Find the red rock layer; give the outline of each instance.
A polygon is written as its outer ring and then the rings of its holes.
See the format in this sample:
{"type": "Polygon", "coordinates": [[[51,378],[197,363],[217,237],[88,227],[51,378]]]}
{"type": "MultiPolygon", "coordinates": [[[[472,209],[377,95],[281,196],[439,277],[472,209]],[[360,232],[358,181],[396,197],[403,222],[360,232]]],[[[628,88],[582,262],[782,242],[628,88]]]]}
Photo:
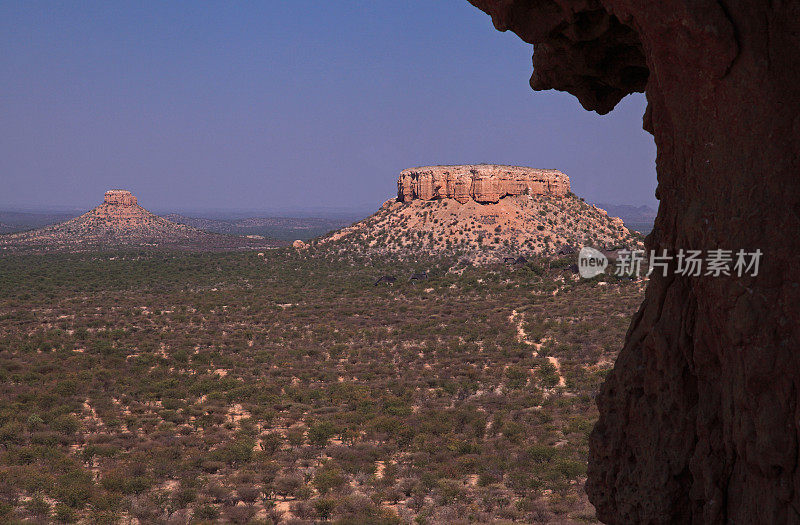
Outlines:
{"type": "Polygon", "coordinates": [[[104,203],[112,205],[133,206],[137,205],[137,198],[128,191],[124,190],[110,190],[105,193],[104,199],[104,203]]]}
{"type": "Polygon", "coordinates": [[[496,203],[502,198],[508,195],[537,194],[547,194],[562,196],[570,192],[569,178],[560,171],[511,166],[491,165],[457,165],[455,166],[433,166],[413,168],[402,171],[398,178],[398,200],[407,201],[415,199],[429,200],[452,198],[461,203],[465,203],[471,199],[484,203],[496,203]]]}

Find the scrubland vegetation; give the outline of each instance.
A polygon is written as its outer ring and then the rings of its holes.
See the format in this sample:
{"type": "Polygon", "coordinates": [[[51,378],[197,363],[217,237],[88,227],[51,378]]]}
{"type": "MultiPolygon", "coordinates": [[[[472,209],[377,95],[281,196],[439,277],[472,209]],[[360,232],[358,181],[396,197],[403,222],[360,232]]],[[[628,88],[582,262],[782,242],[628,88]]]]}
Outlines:
{"type": "Polygon", "coordinates": [[[522,195],[505,197],[497,203],[481,204],[471,201],[463,205],[452,199],[427,201],[417,200],[406,202],[387,201],[377,212],[365,219],[321,239],[317,243],[343,255],[358,253],[365,255],[390,255],[397,259],[414,260],[420,255],[464,258],[482,264],[507,256],[536,256],[556,254],[563,245],[582,246],[610,249],[618,248],[643,249],[642,236],[626,229],[621,221],[570,193],[562,198],[545,195],[522,195]]]}
{"type": "Polygon", "coordinates": [[[584,493],[588,435],[597,416],[593,396],[611,365],[642,294],[642,284],[628,281],[577,281],[560,260],[549,265],[536,259],[523,266],[452,267],[452,261],[339,260],[319,252],[287,249],[258,254],[139,253],[13,256],[0,261],[0,522],[171,523],[481,523],[594,522],[594,513],[584,493]],[[372,285],[386,273],[399,277],[394,284],[372,285]],[[413,284],[407,276],[427,270],[429,279],[413,284]]]}

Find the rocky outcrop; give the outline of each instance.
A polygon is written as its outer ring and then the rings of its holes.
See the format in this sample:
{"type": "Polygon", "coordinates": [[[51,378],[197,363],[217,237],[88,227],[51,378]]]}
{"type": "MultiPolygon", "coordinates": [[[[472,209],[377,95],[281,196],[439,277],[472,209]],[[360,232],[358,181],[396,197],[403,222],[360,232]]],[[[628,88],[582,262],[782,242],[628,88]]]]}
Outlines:
{"type": "Polygon", "coordinates": [[[398,177],[398,200],[404,202],[416,199],[431,200],[450,198],[463,204],[471,199],[483,203],[496,203],[505,196],[526,194],[537,195],[548,194],[562,197],[570,192],[569,177],[557,170],[497,165],[454,165],[452,166],[429,166],[403,170],[398,177]]]}
{"type": "Polygon", "coordinates": [[[659,251],[730,249],[762,250],[762,264],[757,277],[653,275],[642,307],[634,319],[621,352],[598,397],[600,417],[592,435],[587,490],[601,520],[611,523],[792,523],[800,521],[800,265],[800,57],[800,6],[799,2],[642,0],[469,0],[490,15],[497,29],[512,31],[534,46],[532,88],[557,89],[575,94],[585,108],[606,113],[626,94],[645,90],[648,101],[643,127],[654,135],[657,147],[658,197],[662,201],[648,247],[659,251]]]}
{"type": "Polygon", "coordinates": [[[104,200],[104,204],[110,205],[133,206],[137,206],[137,198],[128,191],[126,190],[120,190],[110,190],[105,193],[104,200]]]}
{"type": "MultiPolygon", "coordinates": [[[[82,216],[82,228],[88,232],[103,230],[112,234],[136,232],[143,233],[157,225],[156,229],[174,224],[162,218],[154,215],[139,205],[136,197],[127,190],[109,190],[105,194],[103,203],[82,216]]],[[[187,228],[183,225],[174,225],[183,230],[187,228]]]]}

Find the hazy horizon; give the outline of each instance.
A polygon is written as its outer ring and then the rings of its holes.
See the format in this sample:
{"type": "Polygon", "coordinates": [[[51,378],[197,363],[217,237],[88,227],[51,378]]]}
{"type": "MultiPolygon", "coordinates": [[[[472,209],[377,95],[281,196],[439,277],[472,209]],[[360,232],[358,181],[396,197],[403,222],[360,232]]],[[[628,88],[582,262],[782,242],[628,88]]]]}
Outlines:
{"type": "Polygon", "coordinates": [[[366,213],[394,194],[396,175],[406,167],[434,164],[496,163],[560,169],[570,177],[574,193],[591,202],[655,206],[655,146],[651,136],[640,128],[646,100],[639,94],[626,98],[613,113],[602,117],[584,110],[573,96],[555,92],[534,92],[528,87],[532,48],[511,34],[496,32],[487,16],[462,0],[447,0],[432,6],[422,1],[320,4],[306,1],[241,6],[173,5],[150,2],[124,6],[93,1],[76,6],[38,2],[0,4],[0,87],[6,96],[0,102],[3,129],[0,136],[0,171],[3,175],[2,209],[89,209],[100,203],[104,190],[119,187],[133,191],[143,206],[154,211],[205,211],[283,214],[330,210],[340,213],[366,213]]]}
{"type": "MultiPolygon", "coordinates": [[[[318,217],[322,218],[365,217],[375,212],[384,201],[373,203],[365,203],[360,206],[356,204],[342,207],[332,206],[277,208],[209,208],[175,207],[151,207],[144,203],[137,203],[149,211],[160,215],[173,214],[211,218],[216,217],[300,217],[307,218],[318,217]]],[[[0,206],[0,212],[43,214],[51,213],[55,214],[84,213],[101,204],[103,198],[99,198],[96,203],[86,206],[68,205],[36,206],[0,206]]],[[[638,208],[644,206],[656,212],[657,205],[638,203],[593,201],[586,199],[592,205],[627,206],[638,208]]]]}

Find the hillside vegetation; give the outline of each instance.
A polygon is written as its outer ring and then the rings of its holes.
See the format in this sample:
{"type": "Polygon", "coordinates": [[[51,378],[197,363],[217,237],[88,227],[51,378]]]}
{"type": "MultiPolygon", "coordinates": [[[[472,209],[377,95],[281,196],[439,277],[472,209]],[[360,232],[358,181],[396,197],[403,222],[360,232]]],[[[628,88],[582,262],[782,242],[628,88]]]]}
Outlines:
{"type": "Polygon", "coordinates": [[[421,255],[460,257],[479,263],[494,262],[507,256],[555,254],[564,245],[606,248],[642,248],[641,236],[625,228],[621,220],[607,215],[605,211],[587,203],[573,194],[562,197],[547,195],[530,195],[508,196],[495,203],[483,204],[470,200],[463,204],[452,199],[399,201],[390,199],[373,215],[320,240],[318,244],[340,254],[349,253],[389,255],[410,260],[421,255]]]}

